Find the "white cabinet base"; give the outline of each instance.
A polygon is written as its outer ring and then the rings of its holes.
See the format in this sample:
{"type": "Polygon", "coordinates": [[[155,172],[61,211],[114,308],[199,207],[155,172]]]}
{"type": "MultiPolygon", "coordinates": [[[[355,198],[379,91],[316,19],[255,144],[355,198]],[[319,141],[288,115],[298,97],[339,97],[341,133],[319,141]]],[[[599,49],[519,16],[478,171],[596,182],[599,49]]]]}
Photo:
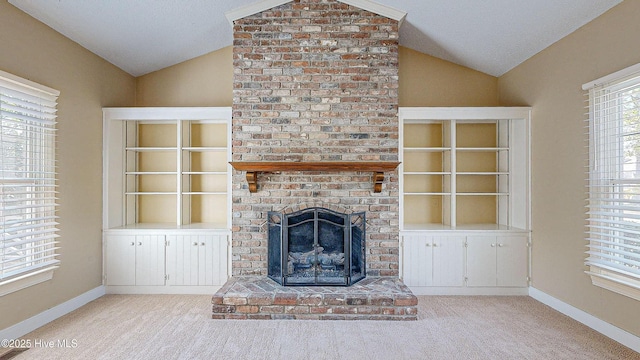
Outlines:
{"type": "Polygon", "coordinates": [[[508,230],[500,231],[487,231],[450,230],[429,232],[421,231],[401,231],[401,280],[417,295],[527,295],[529,283],[529,233],[525,231],[508,230]]]}
{"type": "Polygon", "coordinates": [[[212,295],[225,284],[229,277],[230,232],[210,229],[187,230],[181,229],[165,230],[141,229],[135,230],[123,229],[121,230],[109,230],[104,233],[104,268],[105,290],[107,294],[205,294],[212,295]]]}

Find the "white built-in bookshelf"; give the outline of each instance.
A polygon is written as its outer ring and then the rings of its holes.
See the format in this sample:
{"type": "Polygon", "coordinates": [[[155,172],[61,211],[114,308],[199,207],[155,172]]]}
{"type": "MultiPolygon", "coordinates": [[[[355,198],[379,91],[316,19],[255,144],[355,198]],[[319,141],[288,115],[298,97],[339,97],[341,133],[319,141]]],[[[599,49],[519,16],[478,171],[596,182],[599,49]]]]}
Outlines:
{"type": "Polygon", "coordinates": [[[211,294],[226,282],[230,273],[231,183],[231,150],[231,108],[171,107],[103,108],[104,137],[103,164],[103,210],[104,282],[108,293],[192,293],[211,294]]]}
{"type": "Polygon", "coordinates": [[[224,229],[230,228],[230,140],[230,108],[104,108],[105,153],[104,170],[105,174],[104,193],[104,229],[122,228],[161,227],[182,227],[224,229]]]}
{"type": "Polygon", "coordinates": [[[404,108],[399,108],[400,168],[400,212],[401,278],[416,294],[462,294],[466,295],[525,294],[529,282],[530,234],[530,175],[529,144],[530,108],[521,107],[451,108],[404,108]]]}
{"type": "Polygon", "coordinates": [[[529,229],[529,155],[528,146],[529,108],[400,108],[401,172],[401,229],[445,229],[466,228],[471,229],[506,228],[529,229]]]}

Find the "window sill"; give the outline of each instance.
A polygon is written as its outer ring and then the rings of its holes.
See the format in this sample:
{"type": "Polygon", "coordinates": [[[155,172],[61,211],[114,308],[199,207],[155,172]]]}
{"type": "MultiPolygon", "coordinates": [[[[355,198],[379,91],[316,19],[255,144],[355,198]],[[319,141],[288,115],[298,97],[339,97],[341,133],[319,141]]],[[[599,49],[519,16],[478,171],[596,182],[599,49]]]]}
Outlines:
{"type": "Polygon", "coordinates": [[[611,291],[640,301],[640,283],[636,280],[628,278],[612,272],[591,267],[591,271],[585,272],[591,276],[592,284],[594,285],[611,291]]]}
{"type": "Polygon", "coordinates": [[[0,281],[0,297],[26,288],[52,279],[54,270],[58,268],[58,266],[52,266],[11,279],[0,281]]]}

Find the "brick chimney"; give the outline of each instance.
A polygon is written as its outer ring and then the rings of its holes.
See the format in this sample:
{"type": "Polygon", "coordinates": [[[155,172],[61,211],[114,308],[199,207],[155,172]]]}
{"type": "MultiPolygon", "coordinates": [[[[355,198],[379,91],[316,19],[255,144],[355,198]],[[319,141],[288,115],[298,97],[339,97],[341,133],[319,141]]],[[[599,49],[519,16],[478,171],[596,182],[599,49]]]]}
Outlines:
{"type": "MultiPolygon", "coordinates": [[[[398,21],[336,0],[295,0],[234,21],[234,85],[232,135],[232,155],[234,161],[398,161],[398,21]]],[[[367,215],[367,276],[398,276],[399,196],[397,171],[387,173],[380,193],[373,193],[370,172],[284,172],[259,174],[259,191],[250,194],[242,171],[235,171],[233,177],[233,254],[232,261],[233,275],[267,275],[266,223],[267,211],[278,211],[307,204],[336,206],[355,212],[365,211],[367,215]]]]}

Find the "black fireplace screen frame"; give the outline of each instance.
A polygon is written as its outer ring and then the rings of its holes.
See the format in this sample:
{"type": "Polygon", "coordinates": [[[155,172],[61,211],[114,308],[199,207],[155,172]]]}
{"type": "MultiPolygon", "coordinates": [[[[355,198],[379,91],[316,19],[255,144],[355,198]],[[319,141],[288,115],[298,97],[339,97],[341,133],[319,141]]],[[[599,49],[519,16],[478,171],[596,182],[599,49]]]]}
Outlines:
{"type": "Polygon", "coordinates": [[[286,214],[273,211],[268,212],[268,277],[284,286],[350,286],[366,277],[366,218],[364,212],[348,214],[340,213],[323,207],[313,207],[286,214]]]}

